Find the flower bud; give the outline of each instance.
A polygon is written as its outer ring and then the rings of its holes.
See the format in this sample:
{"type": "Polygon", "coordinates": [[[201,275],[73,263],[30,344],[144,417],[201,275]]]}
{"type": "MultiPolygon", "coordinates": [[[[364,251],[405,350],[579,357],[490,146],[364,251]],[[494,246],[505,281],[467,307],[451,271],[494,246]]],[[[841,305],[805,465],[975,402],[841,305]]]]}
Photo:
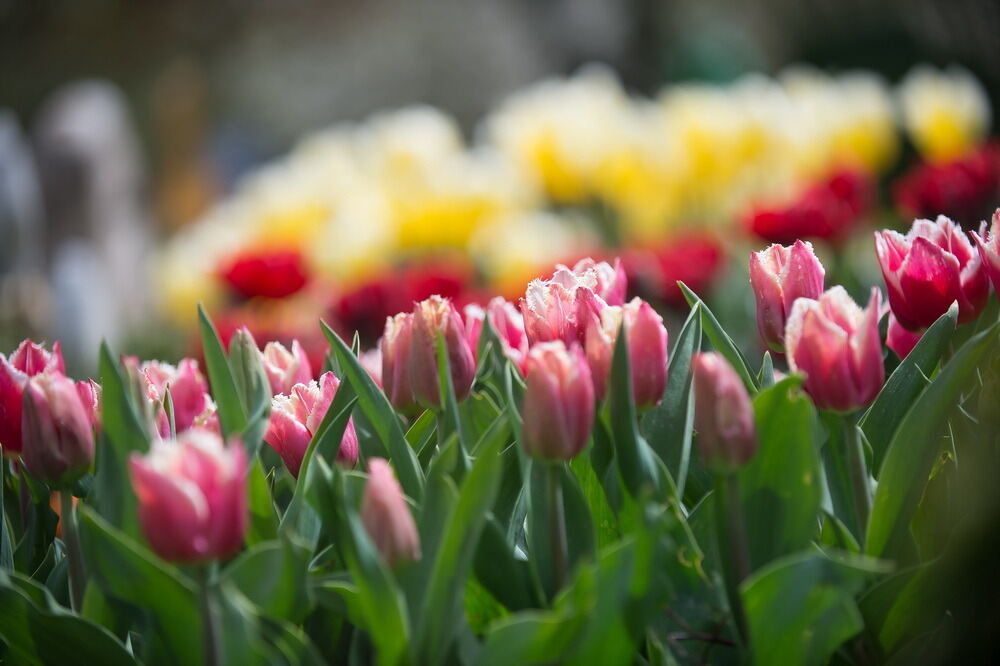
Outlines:
{"type": "Polygon", "coordinates": [[[1000,207],[993,213],[991,231],[987,234],[986,221],[982,222],[978,233],[972,231],[981,260],[997,294],[1000,296],[1000,207]]]}
{"type": "MultiPolygon", "coordinates": [[[[274,396],[268,426],[263,440],[277,452],[292,475],[297,478],[306,450],[319,427],[334,398],[340,382],[332,372],[325,372],[318,381],[312,380],[305,384],[296,384],[288,395],[281,394],[274,396]]],[[[336,462],[347,468],[353,468],[358,458],[358,442],[353,420],[349,420],[343,435],[336,462]]]]}
{"type": "Polygon", "coordinates": [[[528,347],[528,339],[524,327],[524,321],[520,312],[515,305],[500,297],[496,297],[489,302],[486,311],[486,315],[501,344],[505,355],[523,375],[528,347]]]}
{"type": "Polygon", "coordinates": [[[989,289],[988,278],[980,255],[958,225],[946,217],[940,215],[936,221],[916,220],[906,236],[890,230],[875,233],[876,251],[888,292],[889,304],[899,323],[908,330],[918,331],[931,325],[957,300],[959,305],[959,323],[965,323],[976,318],[985,306],[989,289]]]}
{"type": "Polygon", "coordinates": [[[440,393],[437,354],[437,335],[442,335],[449,364],[451,378],[457,400],[461,402],[468,397],[475,377],[476,368],[474,355],[470,347],[465,327],[459,314],[449,300],[436,296],[432,296],[414,306],[410,351],[408,362],[410,385],[417,400],[427,408],[440,408],[442,403],[440,393]]]}
{"type": "Polygon", "coordinates": [[[369,462],[369,476],[363,494],[360,513],[362,522],[371,540],[386,562],[392,566],[418,561],[421,557],[420,537],[400,486],[388,462],[380,458],[371,458],[369,462]]]}
{"type": "Polygon", "coordinates": [[[24,388],[29,377],[45,372],[60,373],[65,371],[59,342],[54,343],[50,354],[43,347],[26,338],[8,358],[0,353],[0,445],[5,456],[15,456],[22,450],[22,412],[24,388]]]}
{"type": "Polygon", "coordinates": [[[268,342],[261,353],[261,360],[270,385],[272,395],[289,394],[294,384],[307,383],[313,379],[312,371],[308,357],[298,340],[293,340],[290,351],[279,342],[275,341],[268,342]]]}
{"type": "Polygon", "coordinates": [[[54,487],[64,487],[81,477],[89,469],[94,457],[94,437],[90,414],[81,399],[73,380],[57,372],[45,372],[29,378],[25,386],[22,416],[23,449],[21,454],[22,460],[32,476],[54,487]]]}
{"type": "Polygon", "coordinates": [[[757,437],[752,404],[746,389],[737,373],[721,355],[713,352],[704,353],[698,352],[692,360],[692,376],[695,400],[695,425],[699,455],[704,465],[720,473],[728,473],[747,463],[757,450],[757,437]]]}
{"type": "Polygon", "coordinates": [[[750,283],[755,294],[757,325],[761,338],[772,351],[784,352],[784,334],[787,318],[796,299],[801,297],[815,299],[823,292],[825,270],[815,255],[810,243],[798,240],[790,247],[775,244],[763,251],[751,253],[749,264],[750,283]]]}
{"type": "Polygon", "coordinates": [[[816,300],[801,298],[794,303],[788,323],[785,337],[790,370],[805,374],[804,389],[812,398],[817,407],[842,412],[850,412],[868,404],[876,397],[884,382],[885,376],[878,325],[881,299],[879,289],[872,288],[869,304],[864,311],[859,307],[841,286],[834,286],[816,300]]]}
{"type": "Polygon", "coordinates": [[[381,354],[381,384],[386,395],[395,409],[404,413],[413,412],[417,406],[410,383],[409,368],[409,358],[411,352],[413,313],[400,313],[386,319],[384,333],[379,343],[381,354]]]}
{"type": "Polygon", "coordinates": [[[667,352],[668,334],[661,317],[646,301],[636,298],[621,307],[610,306],[602,310],[599,322],[596,318],[589,323],[586,339],[586,355],[592,374],[597,399],[602,400],[606,393],[618,332],[624,320],[632,380],[633,397],[638,409],[653,407],[662,397],[667,382],[667,352]]]}
{"type": "Polygon", "coordinates": [[[196,564],[231,556],[241,548],[248,522],[247,477],[247,458],[242,443],[233,441],[226,447],[218,434],[199,428],[193,428],[179,435],[177,441],[154,441],[147,455],[132,454],[129,461],[131,481],[138,500],[139,522],[146,540],[156,554],[168,561],[189,564],[196,564]]]}
{"type": "Polygon", "coordinates": [[[529,351],[526,364],[526,388],[523,401],[522,414],[523,419],[522,438],[526,453],[533,458],[554,461],[571,460],[585,447],[590,434],[594,415],[594,389],[590,370],[580,346],[574,343],[569,349],[560,341],[535,344],[529,351]]]}

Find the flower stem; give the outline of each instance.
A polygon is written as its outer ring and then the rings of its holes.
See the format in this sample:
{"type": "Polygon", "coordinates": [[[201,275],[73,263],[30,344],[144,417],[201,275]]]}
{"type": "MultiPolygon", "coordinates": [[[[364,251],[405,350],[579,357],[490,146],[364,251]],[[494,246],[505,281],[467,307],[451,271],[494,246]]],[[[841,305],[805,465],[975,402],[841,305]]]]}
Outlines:
{"type": "Polygon", "coordinates": [[[568,552],[564,505],[562,489],[561,470],[559,464],[552,464],[547,466],[550,527],[551,546],[556,590],[562,589],[566,579],[568,563],[568,552]]]}
{"type": "Polygon", "coordinates": [[[715,507],[717,534],[720,541],[720,551],[723,555],[724,563],[724,579],[731,610],[739,632],[745,645],[749,642],[748,625],[738,586],[750,575],[750,564],[749,551],[739,487],[739,479],[737,473],[715,474],[715,507]]]}
{"type": "Polygon", "coordinates": [[[860,539],[865,534],[871,507],[871,498],[870,487],[862,442],[856,422],[852,416],[844,416],[844,443],[853,495],[858,528],[860,539]]]}
{"type": "Polygon", "coordinates": [[[60,511],[63,530],[63,539],[67,549],[68,577],[71,609],[79,613],[82,609],[85,586],[85,576],[72,492],[64,489],[59,491],[60,499],[60,511]]]}
{"type": "Polygon", "coordinates": [[[219,666],[223,663],[216,607],[213,597],[212,565],[198,566],[198,578],[202,619],[204,654],[204,666],[219,666]]]}

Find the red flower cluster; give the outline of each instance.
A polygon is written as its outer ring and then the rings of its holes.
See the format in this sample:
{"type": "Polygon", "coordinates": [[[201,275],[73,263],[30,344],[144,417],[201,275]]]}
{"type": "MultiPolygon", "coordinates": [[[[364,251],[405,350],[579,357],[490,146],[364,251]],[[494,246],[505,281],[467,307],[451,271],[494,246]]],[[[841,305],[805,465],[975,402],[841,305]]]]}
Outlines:
{"type": "Polygon", "coordinates": [[[659,247],[650,249],[633,249],[623,254],[623,261],[629,284],[637,286],[636,292],[675,307],[684,307],[686,302],[677,282],[682,281],[695,292],[702,293],[708,289],[723,266],[724,260],[723,248],[712,235],[701,233],[691,233],[675,237],[659,247]]]}
{"type": "Polygon", "coordinates": [[[247,299],[258,297],[279,299],[290,296],[300,291],[307,283],[309,279],[308,271],[301,253],[293,250],[257,250],[242,253],[230,259],[220,270],[220,276],[237,296],[247,299]]]}
{"type": "Polygon", "coordinates": [[[893,188],[895,205],[904,217],[921,218],[936,218],[938,214],[942,214],[960,223],[967,228],[971,228],[989,214],[991,208],[1000,203],[1000,143],[994,142],[983,146],[967,155],[949,162],[938,164],[920,164],[912,168],[896,181],[893,188]]]}

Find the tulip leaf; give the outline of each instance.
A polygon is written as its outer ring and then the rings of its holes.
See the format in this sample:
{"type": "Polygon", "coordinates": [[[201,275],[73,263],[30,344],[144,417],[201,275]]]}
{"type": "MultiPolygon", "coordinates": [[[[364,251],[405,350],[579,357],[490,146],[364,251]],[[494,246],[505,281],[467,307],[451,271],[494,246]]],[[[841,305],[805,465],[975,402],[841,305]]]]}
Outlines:
{"type": "Polygon", "coordinates": [[[912,548],[909,526],[941,446],[940,435],[960,396],[973,382],[981,362],[995,346],[1000,321],[972,338],[962,346],[916,399],[895,431],[880,467],[877,487],[866,535],[865,549],[868,554],[878,557],[899,557],[912,548]]]}
{"type": "Polygon", "coordinates": [[[765,351],[760,370],[758,374],[758,383],[761,388],[765,388],[774,384],[775,380],[773,362],[772,356],[770,351],[765,351]]]}
{"type": "Polygon", "coordinates": [[[4,662],[28,664],[61,664],[80,663],[122,665],[137,663],[122,644],[106,629],[68,611],[57,602],[45,588],[35,581],[19,574],[0,571],[0,643],[6,643],[7,651],[0,650],[4,662]]]}
{"type": "Polygon", "coordinates": [[[252,545],[273,539],[277,535],[279,522],[269,487],[259,457],[255,457],[249,468],[247,481],[248,485],[248,507],[250,516],[246,538],[247,544],[252,545]]]}
{"type": "Polygon", "coordinates": [[[888,379],[873,403],[860,420],[860,425],[872,447],[873,458],[872,470],[880,469],[893,435],[906,415],[909,407],[927,386],[929,378],[948,347],[956,328],[958,315],[958,303],[954,304],[924,333],[911,352],[906,356],[888,379]]]}
{"type": "Polygon", "coordinates": [[[509,610],[518,611],[541,605],[542,601],[534,588],[529,562],[515,557],[510,546],[507,542],[504,530],[495,519],[488,519],[475,552],[474,565],[475,574],[481,585],[509,610]]]}
{"type": "Polygon", "coordinates": [[[199,303],[198,310],[199,325],[206,368],[213,399],[216,403],[221,431],[225,439],[243,432],[247,425],[247,418],[232,371],[217,332],[205,309],[199,303]]]}
{"type": "Polygon", "coordinates": [[[438,331],[435,340],[439,385],[439,391],[442,403],[441,416],[438,420],[438,426],[441,430],[441,435],[447,437],[454,433],[457,437],[459,448],[460,475],[459,480],[468,471],[470,464],[468,453],[469,449],[468,439],[459,410],[457,399],[452,378],[447,350],[443,335],[438,331]]]}
{"type": "Polygon", "coordinates": [[[242,442],[248,453],[248,458],[252,459],[260,445],[268,424],[272,397],[270,384],[263,366],[260,354],[256,347],[249,344],[250,340],[245,344],[240,344],[240,336],[236,335],[231,339],[228,363],[247,422],[240,435],[242,442]]]}
{"type": "Polygon", "coordinates": [[[305,546],[295,543],[286,536],[279,541],[271,541],[260,543],[244,552],[226,567],[222,575],[222,583],[231,582],[266,615],[278,619],[288,619],[296,623],[301,622],[310,607],[306,586],[306,575],[311,553],[305,546]]]}
{"type": "Polygon", "coordinates": [[[2,446],[0,446],[0,570],[13,570],[14,566],[13,561],[13,545],[6,515],[4,498],[8,469],[8,465],[3,461],[2,450],[2,446]]]}
{"type": "Polygon", "coordinates": [[[344,374],[343,379],[349,382],[357,394],[359,408],[365,414],[389,453],[404,492],[413,499],[418,501],[422,498],[424,479],[418,461],[402,430],[399,419],[385,395],[374,382],[347,345],[331,328],[321,321],[322,329],[344,374]]]}
{"type": "Polygon", "coordinates": [[[758,390],[759,385],[755,376],[751,373],[749,363],[730,336],[726,333],[713,313],[701,299],[682,282],[678,281],[678,285],[689,305],[693,307],[699,303],[701,307],[701,324],[713,347],[732,365],[743,381],[748,391],[752,394],[758,390]]]}

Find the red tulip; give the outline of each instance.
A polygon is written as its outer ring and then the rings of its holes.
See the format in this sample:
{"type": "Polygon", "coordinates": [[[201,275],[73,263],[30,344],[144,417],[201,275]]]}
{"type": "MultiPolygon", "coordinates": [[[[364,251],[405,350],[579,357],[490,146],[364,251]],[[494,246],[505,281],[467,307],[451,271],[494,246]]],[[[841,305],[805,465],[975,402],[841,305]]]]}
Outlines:
{"type": "Polygon", "coordinates": [[[589,437],[594,416],[594,389],[591,373],[581,348],[575,342],[568,350],[562,341],[537,343],[529,350],[526,366],[526,386],[522,410],[523,422],[522,435],[525,452],[533,458],[552,461],[570,460],[582,451],[589,437]]]}
{"type": "Polygon", "coordinates": [[[43,347],[26,338],[8,358],[0,353],[0,445],[5,456],[15,456],[22,450],[22,412],[24,388],[28,378],[44,372],[61,373],[65,372],[59,341],[54,343],[50,354],[43,347]]]}
{"type": "Polygon", "coordinates": [[[91,413],[81,399],[74,381],[59,372],[44,372],[28,378],[25,386],[22,419],[23,447],[21,458],[29,472],[36,478],[54,487],[64,487],[79,478],[89,469],[94,457],[94,439],[91,413]]]}
{"type": "Polygon", "coordinates": [[[906,236],[890,230],[875,233],[877,255],[887,287],[890,306],[900,324],[911,331],[918,331],[929,326],[957,300],[959,304],[959,322],[964,323],[976,318],[985,305],[989,289],[988,278],[979,254],[959,226],[944,216],[939,216],[935,222],[928,220],[916,220],[906,236]]]}
{"type": "Polygon", "coordinates": [[[815,299],[823,292],[825,271],[815,254],[810,243],[797,240],[789,247],[775,244],[763,251],[751,253],[749,264],[750,282],[754,292],[757,307],[756,314],[758,331],[762,339],[772,351],[784,352],[784,334],[786,321],[795,300],[800,297],[815,299]]]}
{"type": "Polygon", "coordinates": [[[672,307],[687,308],[686,298],[676,283],[681,281],[696,293],[703,293],[708,290],[724,265],[725,253],[719,243],[712,235],[700,233],[687,233],[670,239],[667,243],[657,248],[629,249],[625,255],[625,263],[630,285],[635,285],[638,294],[648,294],[651,299],[659,300],[672,307]]]}
{"type": "MultiPolygon", "coordinates": [[[[319,380],[296,384],[287,395],[279,394],[272,399],[272,407],[267,430],[263,440],[279,454],[291,474],[297,478],[308,446],[319,427],[334,398],[340,382],[332,372],[325,372],[319,380]]],[[[336,461],[346,468],[353,468],[358,458],[358,440],[353,424],[353,420],[349,420],[342,438],[336,461]]]]}
{"type": "Polygon", "coordinates": [[[244,298],[262,297],[278,299],[290,296],[301,290],[308,281],[309,277],[303,256],[296,250],[250,250],[230,260],[221,270],[221,277],[232,289],[235,293],[244,298]]]}
{"type": "Polygon", "coordinates": [[[862,310],[840,285],[825,291],[817,300],[801,298],[794,303],[787,325],[785,337],[789,365],[791,370],[805,375],[804,388],[818,407],[841,412],[849,412],[869,404],[879,392],[885,379],[878,325],[881,297],[877,288],[872,288],[870,300],[866,309],[862,310]]]}
{"type": "Polygon", "coordinates": [[[905,217],[922,218],[943,214],[970,227],[987,214],[1000,198],[1000,143],[986,144],[966,155],[949,162],[937,164],[919,164],[908,171],[894,183],[893,193],[896,206],[905,217]]]}
{"type": "Polygon", "coordinates": [[[388,399],[396,410],[407,413],[415,410],[416,403],[410,383],[409,368],[409,359],[411,351],[413,319],[413,313],[400,313],[386,319],[384,333],[379,342],[379,347],[381,354],[381,384],[388,399]]]}
{"type": "Polygon", "coordinates": [[[636,298],[622,307],[609,306],[602,311],[600,320],[593,319],[588,327],[586,339],[586,355],[590,367],[597,399],[601,400],[605,396],[612,363],[614,348],[619,330],[624,320],[632,378],[633,397],[637,408],[642,409],[654,406],[659,402],[665,389],[667,378],[667,356],[668,334],[661,317],[646,301],[636,298]]]}
{"type": "Polygon", "coordinates": [[[722,473],[730,472],[748,462],[757,450],[757,438],[753,408],[749,395],[741,379],[727,361],[716,352],[696,353],[692,361],[692,377],[695,399],[695,425],[699,455],[705,466],[722,473]]]}
{"type": "Polygon", "coordinates": [[[279,342],[275,341],[268,342],[261,353],[262,364],[270,384],[272,395],[289,394],[294,384],[307,383],[313,379],[312,369],[307,355],[298,340],[293,340],[290,351],[279,342]]]}
{"type": "Polygon", "coordinates": [[[436,296],[432,296],[414,306],[410,351],[408,361],[410,385],[417,400],[427,408],[440,408],[442,403],[439,388],[439,378],[437,356],[437,336],[442,335],[449,363],[451,378],[457,399],[462,402],[469,395],[476,373],[475,359],[462,318],[449,300],[436,296]]]}
{"type": "Polygon", "coordinates": [[[154,552],[165,560],[188,564],[195,564],[228,557],[240,550],[248,522],[247,479],[247,455],[239,441],[224,445],[219,434],[196,428],[183,432],[175,442],[154,441],[147,455],[132,454],[129,462],[131,479],[138,501],[139,522],[146,540],[154,552]]]}
{"type": "Polygon", "coordinates": [[[989,234],[987,234],[985,220],[981,225],[978,233],[972,231],[972,235],[975,240],[981,261],[985,268],[996,292],[1000,296],[1000,208],[997,208],[992,217],[992,224],[989,234]]]}
{"type": "Polygon", "coordinates": [[[388,462],[380,458],[371,458],[369,462],[369,476],[363,494],[360,513],[362,522],[371,540],[386,562],[392,566],[418,561],[421,557],[420,539],[413,518],[407,505],[401,488],[388,462]]]}

